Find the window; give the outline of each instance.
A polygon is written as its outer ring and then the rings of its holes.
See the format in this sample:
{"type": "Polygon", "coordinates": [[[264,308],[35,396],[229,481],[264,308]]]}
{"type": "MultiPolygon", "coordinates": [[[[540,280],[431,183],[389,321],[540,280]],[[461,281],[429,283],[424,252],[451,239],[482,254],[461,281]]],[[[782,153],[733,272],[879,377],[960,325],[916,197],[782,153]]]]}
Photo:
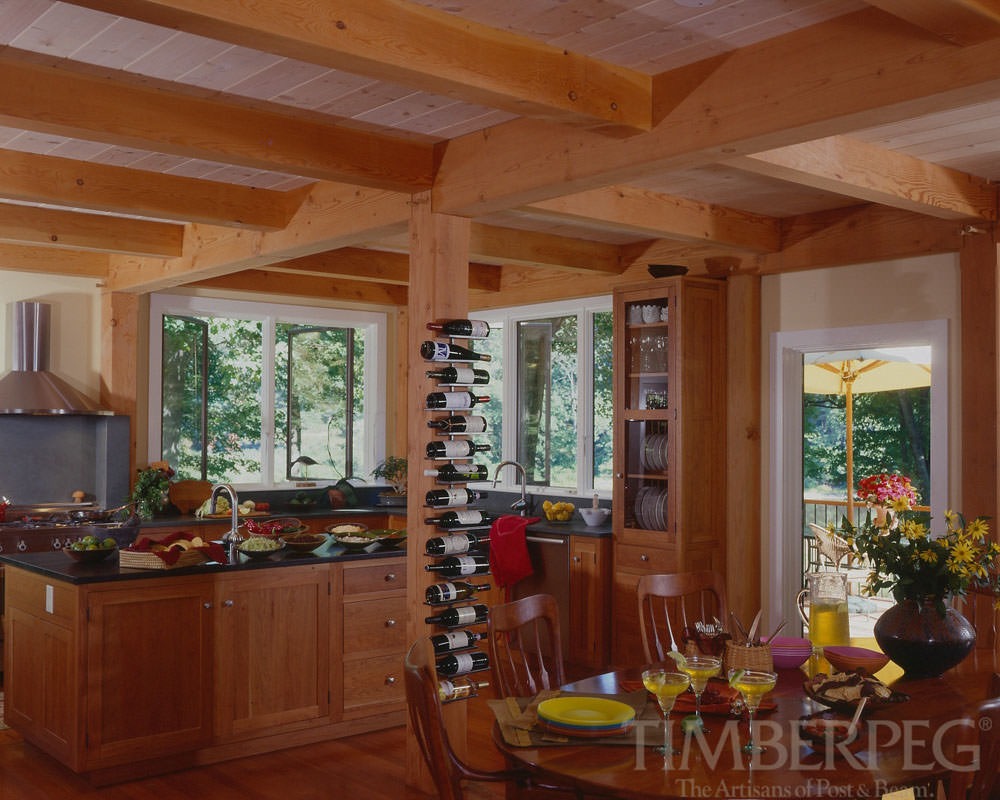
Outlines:
{"type": "MultiPolygon", "coordinates": [[[[488,419],[488,436],[478,438],[493,445],[486,461],[491,476],[502,459],[516,460],[525,467],[531,487],[547,487],[555,493],[589,493],[595,490],[610,493],[612,469],[611,433],[612,381],[612,317],[609,298],[602,298],[592,305],[562,303],[498,310],[473,315],[490,322],[491,337],[475,341],[475,349],[491,354],[489,393],[492,399],[478,411],[488,419]]],[[[517,478],[511,469],[499,476],[509,488],[517,478]]]]}
{"type": "Polygon", "coordinates": [[[150,452],[170,462],[180,477],[230,482],[248,488],[278,487],[297,481],[333,482],[341,477],[369,475],[380,455],[384,410],[384,314],[157,295],[151,300],[150,341],[150,452]]]}

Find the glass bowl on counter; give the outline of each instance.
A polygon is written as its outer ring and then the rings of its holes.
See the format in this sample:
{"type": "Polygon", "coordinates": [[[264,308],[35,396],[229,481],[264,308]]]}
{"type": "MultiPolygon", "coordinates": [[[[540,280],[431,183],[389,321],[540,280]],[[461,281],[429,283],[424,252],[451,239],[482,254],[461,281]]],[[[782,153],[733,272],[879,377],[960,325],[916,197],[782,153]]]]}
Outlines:
{"type": "Polygon", "coordinates": [[[280,539],[268,536],[254,535],[245,539],[237,545],[237,551],[241,554],[251,559],[264,559],[282,550],[285,546],[285,542],[280,539]]]}

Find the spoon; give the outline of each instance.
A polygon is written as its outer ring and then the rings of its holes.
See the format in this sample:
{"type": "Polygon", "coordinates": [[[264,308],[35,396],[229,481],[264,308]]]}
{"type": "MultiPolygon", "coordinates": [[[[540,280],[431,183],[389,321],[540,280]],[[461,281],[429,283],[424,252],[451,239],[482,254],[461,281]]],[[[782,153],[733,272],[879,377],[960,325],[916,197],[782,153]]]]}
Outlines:
{"type": "Polygon", "coordinates": [[[857,725],[863,710],[869,697],[863,697],[858,704],[847,731],[847,739],[851,740],[856,736],[857,725]]]}

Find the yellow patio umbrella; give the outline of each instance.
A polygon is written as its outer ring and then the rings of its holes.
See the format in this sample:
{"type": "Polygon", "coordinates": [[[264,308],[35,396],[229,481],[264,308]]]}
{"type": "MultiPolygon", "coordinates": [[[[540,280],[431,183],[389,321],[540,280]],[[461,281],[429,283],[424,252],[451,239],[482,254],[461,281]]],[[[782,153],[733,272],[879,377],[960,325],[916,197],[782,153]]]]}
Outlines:
{"type": "Polygon", "coordinates": [[[910,346],[904,347],[804,354],[803,387],[805,394],[836,394],[845,396],[847,507],[847,518],[853,520],[854,496],[853,439],[853,396],[857,394],[925,387],[931,386],[931,346],[910,346]]]}

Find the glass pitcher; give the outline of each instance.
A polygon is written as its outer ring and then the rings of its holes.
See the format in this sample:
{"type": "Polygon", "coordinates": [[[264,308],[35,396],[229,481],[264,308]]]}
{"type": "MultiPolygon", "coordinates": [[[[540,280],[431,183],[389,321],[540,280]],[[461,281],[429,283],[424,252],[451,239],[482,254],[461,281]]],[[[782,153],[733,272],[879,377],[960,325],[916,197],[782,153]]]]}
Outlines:
{"type": "Polygon", "coordinates": [[[813,572],[806,575],[806,588],[800,591],[797,597],[797,604],[800,615],[808,628],[808,637],[813,644],[818,647],[829,645],[849,645],[850,632],[847,593],[847,574],[842,572],[813,572]],[[804,607],[807,598],[809,605],[809,612],[807,618],[804,607]]]}

